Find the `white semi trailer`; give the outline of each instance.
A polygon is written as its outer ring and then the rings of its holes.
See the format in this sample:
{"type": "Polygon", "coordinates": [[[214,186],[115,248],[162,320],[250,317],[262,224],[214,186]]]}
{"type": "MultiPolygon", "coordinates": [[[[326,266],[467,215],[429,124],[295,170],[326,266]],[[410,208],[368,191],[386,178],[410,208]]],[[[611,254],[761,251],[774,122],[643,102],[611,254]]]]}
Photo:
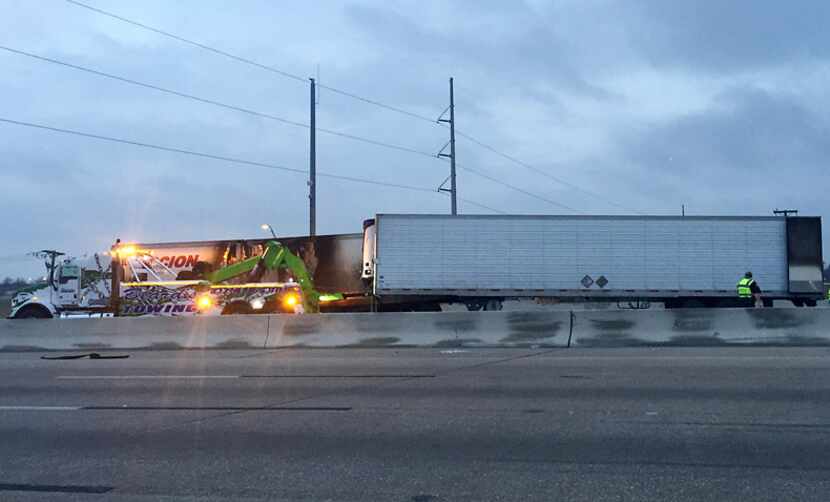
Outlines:
{"type": "Polygon", "coordinates": [[[505,298],[544,298],[565,301],[663,302],[667,308],[746,306],[747,301],[737,298],[736,283],[749,270],[763,290],[763,300],[768,306],[776,299],[790,300],[797,306],[813,306],[824,297],[820,217],[524,216],[381,214],[364,224],[363,279],[369,283],[379,310],[407,305],[414,310],[430,310],[445,302],[462,302],[472,309],[498,309],[505,298]]]}

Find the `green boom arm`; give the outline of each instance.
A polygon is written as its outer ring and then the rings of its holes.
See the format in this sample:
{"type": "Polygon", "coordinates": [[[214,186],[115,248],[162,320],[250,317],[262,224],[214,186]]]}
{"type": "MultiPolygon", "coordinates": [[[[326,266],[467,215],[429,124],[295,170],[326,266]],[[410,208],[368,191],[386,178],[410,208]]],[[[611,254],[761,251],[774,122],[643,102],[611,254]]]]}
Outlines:
{"type": "Polygon", "coordinates": [[[260,256],[247,259],[222,268],[206,275],[206,279],[213,284],[217,284],[238,276],[251,273],[257,271],[272,270],[283,268],[292,272],[295,280],[300,286],[303,296],[303,306],[306,313],[319,313],[319,307],[320,293],[314,288],[313,281],[308,272],[303,261],[289,250],[276,241],[268,241],[264,253],[260,256]]]}

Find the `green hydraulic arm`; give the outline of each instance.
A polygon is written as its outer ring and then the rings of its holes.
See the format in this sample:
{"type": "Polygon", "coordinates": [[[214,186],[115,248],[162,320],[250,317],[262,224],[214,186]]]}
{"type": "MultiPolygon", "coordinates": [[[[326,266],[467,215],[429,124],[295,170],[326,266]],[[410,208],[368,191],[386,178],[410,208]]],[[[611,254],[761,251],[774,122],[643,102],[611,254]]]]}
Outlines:
{"type": "Polygon", "coordinates": [[[281,268],[287,269],[293,274],[295,281],[299,284],[303,297],[303,306],[306,313],[319,313],[320,293],[315,289],[313,281],[302,260],[289,250],[278,242],[273,240],[267,242],[265,252],[260,256],[250,258],[227,266],[206,275],[205,279],[211,283],[216,284],[244,274],[259,276],[266,270],[273,270],[281,268]]]}

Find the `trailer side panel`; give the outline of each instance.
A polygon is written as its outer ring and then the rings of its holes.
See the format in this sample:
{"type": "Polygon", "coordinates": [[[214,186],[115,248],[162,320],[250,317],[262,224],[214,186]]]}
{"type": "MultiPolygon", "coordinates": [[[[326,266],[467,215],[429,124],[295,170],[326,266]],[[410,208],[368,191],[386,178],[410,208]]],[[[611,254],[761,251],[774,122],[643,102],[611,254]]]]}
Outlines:
{"type": "Polygon", "coordinates": [[[736,281],[750,269],[766,293],[788,295],[787,220],[779,217],[672,217],[632,216],[509,216],[377,215],[376,294],[465,293],[470,296],[504,294],[535,296],[577,295],[624,296],[655,294],[674,296],[734,296],[736,281]]]}

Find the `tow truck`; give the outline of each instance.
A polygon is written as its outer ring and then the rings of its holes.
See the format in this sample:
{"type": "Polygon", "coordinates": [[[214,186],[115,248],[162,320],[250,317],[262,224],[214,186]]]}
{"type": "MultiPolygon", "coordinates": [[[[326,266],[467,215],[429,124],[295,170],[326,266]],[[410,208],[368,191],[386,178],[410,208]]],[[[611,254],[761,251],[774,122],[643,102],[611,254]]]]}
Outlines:
{"type": "MultiPolygon", "coordinates": [[[[216,296],[218,292],[231,288],[251,288],[268,284],[260,282],[266,271],[281,269],[287,269],[293,276],[291,280],[296,286],[297,294],[286,293],[283,298],[282,305],[294,308],[297,313],[319,313],[321,302],[343,300],[342,294],[331,294],[321,295],[316,289],[302,259],[297,256],[277,241],[273,240],[265,243],[265,250],[261,255],[246,259],[214,271],[208,271],[209,267],[194,267],[193,279],[203,279],[210,283],[210,296],[216,296]],[[244,276],[245,280],[244,285],[224,285],[227,281],[244,276]]],[[[279,303],[276,297],[246,302],[226,302],[226,308],[238,314],[248,314],[255,310],[273,311],[279,303]]]]}
{"type": "Polygon", "coordinates": [[[13,295],[10,319],[130,316],[176,316],[275,313],[317,313],[321,301],[339,300],[339,295],[319,295],[302,261],[274,239],[268,242],[262,254],[212,271],[209,265],[194,268],[189,277],[182,277],[154,256],[151,250],[143,250],[134,245],[117,242],[110,252],[79,258],[65,258],[63,253],[47,249],[35,255],[44,259],[48,274],[47,284],[40,289],[21,291],[13,295]],[[285,269],[294,276],[286,282],[257,282],[267,270],[285,269]]]}

